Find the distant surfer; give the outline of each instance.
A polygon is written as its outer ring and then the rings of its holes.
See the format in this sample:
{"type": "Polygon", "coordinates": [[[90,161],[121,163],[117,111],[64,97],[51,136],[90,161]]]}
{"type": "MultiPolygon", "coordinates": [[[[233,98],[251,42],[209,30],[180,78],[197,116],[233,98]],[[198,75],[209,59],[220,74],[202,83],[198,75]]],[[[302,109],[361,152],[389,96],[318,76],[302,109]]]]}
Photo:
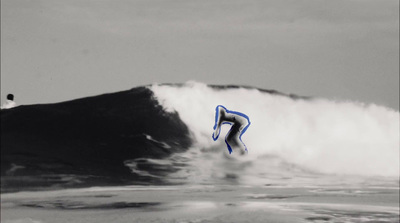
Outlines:
{"type": "Polygon", "coordinates": [[[242,142],[241,137],[245,132],[250,125],[250,121],[248,116],[242,113],[234,111],[230,111],[223,106],[219,104],[216,108],[215,123],[214,128],[214,132],[212,136],[214,141],[218,139],[221,129],[221,125],[226,124],[232,125],[231,129],[230,129],[225,138],[225,142],[227,146],[228,150],[231,155],[232,151],[232,148],[239,148],[241,155],[248,151],[246,145],[242,142]]]}
{"type": "Polygon", "coordinates": [[[7,109],[11,108],[16,107],[17,104],[14,101],[14,96],[13,94],[9,94],[8,93],[7,98],[6,102],[1,106],[1,109],[7,109]]]}

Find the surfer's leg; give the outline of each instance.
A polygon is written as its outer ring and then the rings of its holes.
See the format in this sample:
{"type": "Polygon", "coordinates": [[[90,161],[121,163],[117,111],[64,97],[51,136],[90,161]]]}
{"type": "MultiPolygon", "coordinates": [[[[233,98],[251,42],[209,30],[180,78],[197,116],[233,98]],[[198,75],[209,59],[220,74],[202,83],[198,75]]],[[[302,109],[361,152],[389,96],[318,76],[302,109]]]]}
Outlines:
{"type": "Polygon", "coordinates": [[[244,154],[247,150],[245,146],[241,140],[240,141],[240,136],[241,130],[240,132],[241,127],[236,124],[232,126],[232,127],[226,136],[225,141],[227,145],[229,152],[232,153],[232,148],[239,149],[240,154],[244,154]]]}
{"type": "Polygon", "coordinates": [[[246,152],[248,152],[247,147],[242,140],[241,137],[246,131],[247,129],[250,125],[250,123],[246,124],[248,125],[241,125],[240,129],[238,130],[240,131],[238,135],[239,135],[238,140],[240,142],[237,142],[241,144],[239,145],[242,145],[242,149],[244,149],[244,152],[248,153],[246,152]]]}

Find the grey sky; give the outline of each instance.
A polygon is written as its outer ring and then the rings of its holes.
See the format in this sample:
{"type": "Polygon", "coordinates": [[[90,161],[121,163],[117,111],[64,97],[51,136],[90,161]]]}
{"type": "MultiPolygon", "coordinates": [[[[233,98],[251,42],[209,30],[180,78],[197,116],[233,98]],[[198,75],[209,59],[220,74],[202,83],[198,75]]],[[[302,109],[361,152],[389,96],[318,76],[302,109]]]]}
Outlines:
{"type": "Polygon", "coordinates": [[[55,102],[93,95],[123,90],[150,83],[197,81],[216,84],[242,84],[308,96],[314,96],[370,102],[399,109],[399,0],[301,0],[283,1],[227,0],[223,1],[145,0],[134,1],[112,0],[82,0],[78,1],[52,0],[1,0],[1,102],[7,93],[15,93],[18,104],[30,104],[55,102]]]}

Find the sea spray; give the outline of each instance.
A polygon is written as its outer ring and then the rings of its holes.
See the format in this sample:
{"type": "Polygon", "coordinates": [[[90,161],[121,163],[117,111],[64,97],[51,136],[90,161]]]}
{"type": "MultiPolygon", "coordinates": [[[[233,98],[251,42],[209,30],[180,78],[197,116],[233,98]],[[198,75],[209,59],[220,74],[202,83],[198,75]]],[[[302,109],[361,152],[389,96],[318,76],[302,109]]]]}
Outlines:
{"type": "MultiPolygon", "coordinates": [[[[181,86],[155,84],[149,87],[153,91],[154,96],[167,112],[178,112],[180,117],[190,129],[197,144],[186,153],[196,166],[198,174],[210,177],[220,175],[219,171],[224,168],[228,168],[228,172],[234,174],[236,168],[240,174],[254,174],[261,175],[270,173],[271,169],[278,172],[286,172],[282,166],[291,166],[293,170],[298,168],[312,172],[328,174],[398,177],[399,173],[399,123],[400,117],[398,112],[385,107],[372,104],[367,105],[346,101],[332,101],[324,99],[306,99],[289,97],[284,95],[267,93],[254,88],[234,88],[220,89],[211,87],[201,83],[189,82],[181,86]],[[252,125],[243,137],[248,149],[248,154],[242,157],[235,150],[230,157],[225,154],[224,149],[223,138],[214,143],[211,136],[213,131],[215,106],[222,104],[232,109],[243,112],[251,118],[252,125]]],[[[225,134],[229,127],[225,127],[221,133],[225,134]]],[[[197,178],[202,176],[191,176],[197,178]]],[[[229,176],[234,179],[234,175],[229,176]]]]}

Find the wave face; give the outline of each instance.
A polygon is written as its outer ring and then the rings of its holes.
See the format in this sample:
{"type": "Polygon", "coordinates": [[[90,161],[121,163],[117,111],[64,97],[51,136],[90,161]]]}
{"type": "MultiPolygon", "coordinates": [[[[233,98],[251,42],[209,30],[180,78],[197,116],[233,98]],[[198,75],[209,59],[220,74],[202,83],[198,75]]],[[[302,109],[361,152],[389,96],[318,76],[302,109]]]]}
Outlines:
{"type": "Polygon", "coordinates": [[[186,178],[188,182],[207,182],[225,178],[234,181],[245,181],[249,183],[259,183],[260,179],[276,176],[285,179],[285,174],[294,175],[314,174],[394,177],[399,178],[399,112],[380,106],[372,104],[367,105],[348,101],[332,101],[324,99],[306,99],[253,88],[239,87],[216,87],[194,82],[189,82],[183,85],[153,85],[149,87],[166,112],[172,113],[177,112],[184,123],[188,126],[195,141],[195,145],[185,153],[171,158],[171,165],[176,164],[176,160],[190,160],[190,165],[175,173],[176,179],[186,178]],[[241,138],[248,148],[248,155],[240,156],[238,150],[229,155],[223,138],[231,126],[223,125],[220,139],[214,142],[211,137],[214,125],[215,109],[216,105],[222,105],[231,110],[242,112],[248,115],[252,124],[241,138]]]}
{"type": "MultiPolygon", "coordinates": [[[[143,158],[163,159],[174,153],[185,151],[191,146],[191,140],[187,126],[179,118],[177,114],[164,112],[162,107],[153,98],[153,94],[148,88],[138,87],[131,90],[85,98],[55,104],[25,105],[1,111],[1,191],[9,191],[31,189],[36,189],[44,187],[77,187],[109,185],[152,184],[163,183],[162,179],[143,176],[142,171],[135,171],[128,168],[133,165],[129,160],[139,160],[143,158]]],[[[142,161],[134,167],[149,169],[161,176],[166,170],[154,169],[152,165],[142,161]]]]}

